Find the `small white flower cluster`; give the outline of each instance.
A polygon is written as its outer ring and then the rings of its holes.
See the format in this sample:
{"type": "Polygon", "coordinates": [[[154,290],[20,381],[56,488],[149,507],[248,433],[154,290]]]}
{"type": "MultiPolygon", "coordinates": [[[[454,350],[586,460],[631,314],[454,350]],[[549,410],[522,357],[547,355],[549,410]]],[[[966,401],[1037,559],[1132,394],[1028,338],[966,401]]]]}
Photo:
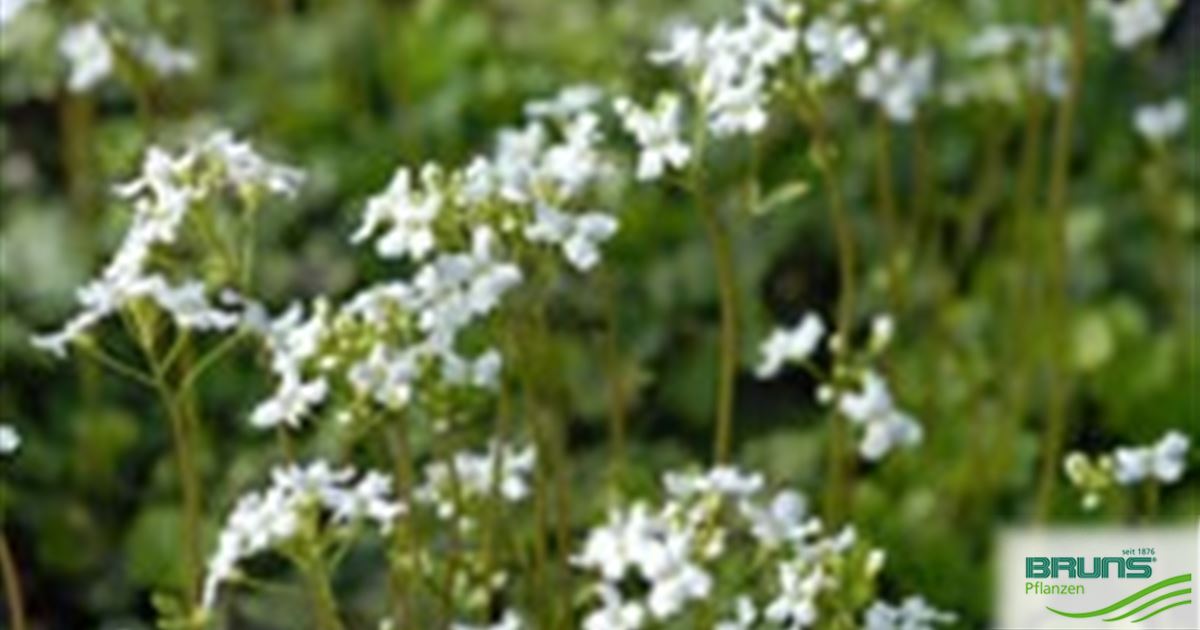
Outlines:
{"type": "Polygon", "coordinates": [[[1186,456],[1191,444],[1189,438],[1181,432],[1173,430],[1168,432],[1154,444],[1140,447],[1118,447],[1110,454],[1103,454],[1093,457],[1078,451],[1070,452],[1064,459],[1064,470],[1071,483],[1083,493],[1082,506],[1087,510],[1092,510],[1100,506],[1103,494],[1114,485],[1131,486],[1149,481],[1164,484],[1174,484],[1183,477],[1187,466],[1186,456]]]}
{"type": "Polygon", "coordinates": [[[41,2],[41,0],[4,0],[0,5],[0,31],[10,24],[28,8],[33,5],[41,2]]]}
{"type": "Polygon", "coordinates": [[[831,536],[824,535],[820,520],[807,512],[803,496],[788,490],[766,495],[763,476],[729,467],[718,467],[704,473],[669,473],[663,477],[667,500],[657,509],[644,501],[611,512],[606,523],[591,530],[573,564],[597,576],[593,589],[600,604],[585,615],[583,626],[586,630],[636,629],[677,618],[693,604],[711,599],[720,586],[713,577],[723,561],[740,567],[754,559],[756,581],[762,581],[767,598],[759,606],[751,593],[733,596],[732,618],[717,624],[723,630],[749,629],[759,618],[787,628],[810,628],[822,619],[822,596],[858,580],[873,580],[882,566],[883,551],[862,548],[853,529],[848,527],[831,536]]]}
{"type": "Polygon", "coordinates": [[[1093,0],[1092,8],[1094,13],[1110,22],[1112,42],[1117,47],[1123,49],[1131,49],[1158,36],[1167,25],[1169,16],[1177,4],[1176,0],[1093,0]]]}
{"type": "Polygon", "coordinates": [[[302,307],[294,304],[283,314],[269,321],[264,310],[254,303],[247,310],[246,323],[261,336],[271,357],[271,369],[277,379],[277,390],[271,397],[257,406],[250,416],[251,425],[260,428],[271,428],[281,425],[296,428],[307,414],[327,396],[328,382],[324,377],[318,376],[305,380],[305,365],[315,356],[326,333],[326,321],[329,310],[327,302],[318,299],[305,320],[302,307]]]}
{"type": "Polygon", "coordinates": [[[291,465],[272,471],[272,483],[267,489],[248,493],[240,498],[221,531],[216,550],[210,558],[203,590],[202,606],[210,610],[216,602],[220,586],[233,578],[241,561],[254,555],[281,547],[303,533],[317,534],[318,523],[331,528],[352,525],[366,521],[374,524],[382,534],[388,533],[406,508],[391,498],[392,484],[389,476],[374,471],[360,475],[351,468],[335,469],[327,462],[319,460],[303,466],[291,465]]]}
{"type": "Polygon", "coordinates": [[[65,29],[59,40],[59,51],[70,67],[68,87],[72,92],[87,92],[113,74],[117,55],[114,45],[123,45],[134,58],[160,77],[184,74],[194,71],[197,64],[195,57],[188,51],[172,47],[160,35],[154,34],[143,37],[128,36],[94,20],[76,23],[65,29]]]}
{"type": "Polygon", "coordinates": [[[179,328],[202,330],[223,330],[237,326],[240,315],[218,309],[208,301],[203,283],[190,279],[174,283],[150,267],[157,248],[173,246],[179,241],[181,227],[188,214],[229,187],[245,195],[262,191],[292,196],[304,178],[299,170],[266,161],[247,143],[237,141],[228,131],[218,131],[175,156],[155,146],[147,151],[139,178],[117,187],[117,195],[133,202],[134,217],[119,248],[99,277],[78,290],[77,299],[82,311],[69,320],[59,332],[34,338],[34,345],[61,357],[66,355],[67,346],[93,326],[137,299],[148,298],[169,314],[179,328]]]}
{"type": "Polygon", "coordinates": [[[434,461],[425,466],[425,480],[414,492],[414,500],[422,504],[434,506],[437,516],[444,520],[459,518],[459,524],[468,529],[473,525],[466,513],[467,503],[495,496],[504,501],[512,503],[520,502],[529,496],[530,481],[536,462],[536,453],[532,446],[519,447],[494,442],[482,453],[463,451],[454,454],[446,461],[434,461]]]}
{"type": "MultiPolygon", "coordinates": [[[[650,53],[649,58],[653,64],[679,67],[688,75],[693,96],[702,109],[705,122],[714,136],[725,137],[740,134],[752,135],[761,132],[767,125],[768,92],[770,73],[796,51],[800,36],[799,32],[789,24],[788,16],[779,15],[778,7],[771,7],[772,3],[746,2],[741,20],[735,22],[721,21],[706,30],[691,24],[678,26],[670,33],[668,45],[663,49],[650,53]]],[[[641,133],[633,131],[645,147],[641,133]]],[[[627,127],[635,126],[627,115],[627,127]]],[[[674,153],[677,158],[681,154],[677,148],[674,153]]]]}
{"type": "Polygon", "coordinates": [[[871,51],[871,44],[867,33],[861,28],[848,20],[835,9],[830,15],[818,17],[809,24],[804,33],[804,46],[810,57],[815,78],[826,83],[834,81],[849,70],[858,66],[865,62],[871,51]]]}
{"type": "MultiPolygon", "coordinates": [[[[840,391],[830,383],[821,383],[817,390],[817,400],[823,403],[835,403],[837,410],[853,424],[864,430],[859,449],[860,456],[869,461],[878,461],[895,448],[913,446],[922,441],[923,429],[911,416],[897,407],[886,381],[878,372],[868,367],[851,369],[847,366],[835,365],[835,380],[841,382],[840,391]]],[[[814,373],[820,373],[810,361],[826,334],[826,325],[817,313],[806,313],[792,329],[776,328],[761,345],[762,358],[756,372],[760,379],[776,378],[787,364],[808,365],[814,373]]],[[[865,358],[869,359],[883,352],[890,343],[894,332],[894,322],[889,316],[883,315],[874,318],[865,358]]],[[[845,354],[840,335],[828,335],[829,347],[836,358],[845,354]]]]}
{"type": "Polygon", "coordinates": [[[16,452],[20,448],[21,442],[21,438],[14,426],[0,422],[0,455],[10,455],[16,452]]]}
{"type": "Polygon", "coordinates": [[[1051,27],[1043,28],[1017,24],[989,24],[965,43],[965,63],[969,66],[958,71],[959,78],[946,81],[942,87],[941,95],[944,102],[952,106],[983,103],[1013,106],[1021,102],[1027,90],[1032,89],[1054,99],[1062,98],[1067,88],[1066,68],[1068,51],[1067,35],[1059,28],[1051,27]]]}
{"type": "Polygon", "coordinates": [[[881,51],[875,60],[858,74],[857,91],[861,98],[878,104],[893,122],[908,123],[914,119],[918,105],[926,98],[933,86],[933,55],[927,52],[905,59],[897,49],[888,48],[881,51]]]}
{"type": "Polygon", "coordinates": [[[1136,109],[1133,118],[1134,128],[1146,141],[1153,143],[1163,143],[1180,135],[1186,127],[1188,116],[1186,101],[1182,98],[1174,97],[1159,103],[1148,104],[1140,106],[1136,109]]]}
{"type": "Polygon", "coordinates": [[[826,331],[825,324],[818,314],[810,312],[804,315],[793,328],[776,328],[761,345],[762,358],[755,372],[760,379],[770,379],[776,377],[787,363],[798,364],[809,360],[818,347],[826,331]]]}
{"type": "Polygon", "coordinates": [[[682,102],[678,94],[666,93],[659,96],[652,110],[644,109],[627,98],[621,97],[615,101],[614,108],[622,120],[624,128],[635,137],[640,149],[636,172],[637,180],[650,181],[660,178],[669,168],[681,168],[691,160],[691,147],[680,138],[682,102]]]}
{"type": "Polygon", "coordinates": [[[904,599],[898,607],[883,601],[877,601],[867,610],[864,620],[864,630],[931,630],[939,625],[953,623],[956,619],[956,615],[933,608],[922,596],[911,596],[904,599]]]}
{"type": "Polygon", "coordinates": [[[868,461],[878,461],[895,448],[915,446],[921,442],[923,435],[922,427],[908,414],[897,407],[886,382],[877,372],[869,370],[862,373],[859,391],[843,391],[837,401],[838,410],[854,424],[864,429],[859,445],[859,454],[868,461]]]}
{"type": "Polygon", "coordinates": [[[376,249],[383,257],[409,257],[421,261],[439,246],[438,234],[456,235],[482,224],[494,224],[502,237],[514,232],[530,242],[559,247],[567,261],[580,272],[591,269],[599,260],[598,246],[616,233],[617,221],[609,213],[571,209],[584,202],[594,185],[613,171],[600,149],[599,116],[588,108],[599,98],[592,88],[575,87],[562,91],[554,100],[531,103],[528,109],[535,115],[523,128],[501,131],[493,155],[476,157],[466,168],[448,173],[434,164],[421,168],[421,190],[414,190],[408,169],[400,169],[385,192],[369,200],[363,223],[351,240],[356,243],[368,240],[384,225],[388,228],[376,243],[376,249]]]}
{"type": "Polygon", "coordinates": [[[1122,485],[1133,485],[1148,480],[1154,480],[1164,484],[1171,484],[1180,480],[1186,469],[1186,456],[1190,446],[1190,438],[1178,431],[1169,431],[1157,442],[1152,445],[1139,447],[1118,447],[1113,452],[1113,459],[1115,463],[1114,476],[1116,482],[1122,485]]]}

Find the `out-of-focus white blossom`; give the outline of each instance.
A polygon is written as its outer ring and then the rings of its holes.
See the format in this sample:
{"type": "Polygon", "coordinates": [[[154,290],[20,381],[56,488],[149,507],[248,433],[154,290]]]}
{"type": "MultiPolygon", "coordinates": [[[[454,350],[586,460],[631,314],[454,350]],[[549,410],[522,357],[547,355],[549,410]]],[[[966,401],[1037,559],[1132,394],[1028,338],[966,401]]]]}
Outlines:
{"type": "Polygon", "coordinates": [[[654,64],[679,66],[690,77],[697,102],[704,105],[704,113],[713,134],[719,137],[741,133],[751,135],[762,131],[767,125],[768,85],[769,73],[796,50],[800,34],[779,15],[772,14],[763,3],[746,3],[740,22],[721,21],[706,31],[691,25],[678,26],[669,33],[667,47],[650,53],[649,58],[654,64]]]}
{"type": "Polygon", "coordinates": [[[873,603],[864,616],[864,630],[931,630],[937,626],[954,623],[957,617],[951,613],[941,611],[929,605],[922,596],[911,596],[904,599],[898,607],[880,599],[873,603]]]}
{"type": "Polygon", "coordinates": [[[378,254],[385,258],[410,257],[417,260],[423,259],[433,251],[437,243],[433,228],[433,224],[444,203],[444,198],[440,189],[441,171],[436,165],[427,165],[421,170],[422,191],[414,190],[410,171],[406,168],[399,168],[385,190],[368,201],[364,215],[363,223],[351,238],[351,243],[358,243],[371,239],[380,228],[386,226],[386,230],[375,243],[378,254]]]}
{"type": "Polygon", "coordinates": [[[327,462],[319,460],[303,466],[291,465],[274,469],[271,475],[272,484],[264,490],[251,492],[241,497],[227,519],[218,539],[217,548],[209,560],[203,591],[202,606],[210,610],[216,602],[220,586],[234,577],[241,561],[292,539],[301,531],[306,518],[315,518],[321,513],[328,514],[328,519],[317,521],[335,527],[366,521],[373,522],[384,535],[391,530],[395,520],[405,512],[405,507],[391,498],[391,479],[386,475],[370,471],[360,476],[351,468],[335,469],[327,462]]]}
{"type": "Polygon", "coordinates": [[[0,2],[0,31],[10,24],[26,10],[30,6],[41,2],[43,0],[4,0],[0,2]]]}
{"type": "Polygon", "coordinates": [[[1114,450],[1113,455],[1115,480],[1122,485],[1133,485],[1151,479],[1167,485],[1180,481],[1186,469],[1186,458],[1190,443],[1189,438],[1181,432],[1172,430],[1168,432],[1157,442],[1152,445],[1139,447],[1120,447],[1114,450]]]}
{"type": "Polygon", "coordinates": [[[171,46],[162,36],[154,34],[134,42],[132,48],[134,55],[149,67],[158,76],[165,77],[193,72],[197,66],[197,60],[194,54],[187,50],[171,46]]]}
{"type": "Polygon", "coordinates": [[[776,597],[768,603],[764,610],[764,617],[768,620],[784,625],[789,628],[806,628],[815,624],[819,617],[819,613],[816,600],[821,591],[832,586],[819,566],[811,570],[802,563],[782,563],[777,567],[780,592],[776,597]]]}
{"type": "Polygon", "coordinates": [[[643,181],[658,179],[670,168],[682,168],[691,158],[691,149],[680,137],[681,100],[678,95],[669,93],[660,96],[652,110],[644,109],[625,97],[615,101],[615,109],[621,117],[625,129],[634,136],[640,148],[635,177],[643,181]]]}
{"type": "Polygon", "coordinates": [[[854,24],[840,23],[831,18],[822,16],[812,21],[804,31],[804,45],[809,54],[814,74],[818,79],[827,82],[836,79],[847,69],[858,66],[865,61],[871,49],[871,44],[866,34],[854,24]]]}
{"type": "Polygon", "coordinates": [[[1108,20],[1111,26],[1112,41],[1118,48],[1129,49],[1157,37],[1167,25],[1169,15],[1176,5],[1176,0],[1094,0],[1093,5],[1094,12],[1108,20]]]}
{"type": "Polygon", "coordinates": [[[1148,104],[1140,106],[1136,109],[1133,117],[1134,129],[1147,141],[1158,143],[1164,142],[1177,136],[1182,133],[1186,125],[1188,116],[1186,103],[1184,99],[1176,97],[1156,104],[1148,104]]]}
{"type": "Polygon", "coordinates": [[[531,101],[524,106],[525,115],[531,118],[553,118],[568,119],[587,111],[598,103],[603,98],[603,92],[599,87],[589,84],[578,84],[563,88],[553,97],[549,99],[531,101]]]}
{"type": "Polygon", "coordinates": [[[602,583],[596,586],[596,591],[601,601],[601,606],[590,611],[583,621],[583,630],[637,630],[643,627],[646,619],[646,612],[644,607],[641,603],[634,601],[625,601],[617,588],[607,583],[602,583]]]}
{"type": "Polygon", "coordinates": [[[65,29],[59,41],[59,51],[68,63],[70,68],[68,87],[71,91],[82,92],[90,90],[110,75],[114,68],[114,56],[110,45],[100,25],[93,20],[73,25],[65,29]]]}
{"type": "Polygon", "coordinates": [[[617,232],[618,221],[610,215],[600,212],[592,212],[575,215],[565,213],[546,205],[539,205],[535,211],[535,220],[525,228],[524,234],[530,241],[554,244],[559,246],[568,262],[579,271],[588,271],[600,261],[599,245],[610,238],[617,232]]]}
{"type": "Polygon", "coordinates": [[[161,35],[151,34],[143,36],[127,34],[101,25],[98,21],[90,20],[69,26],[63,31],[58,43],[59,51],[69,66],[68,88],[75,92],[86,92],[95,87],[114,73],[117,56],[113,45],[118,45],[157,76],[166,77],[189,73],[195,70],[197,63],[195,56],[189,51],[171,46],[161,35]]]}
{"type": "Polygon", "coordinates": [[[462,451],[454,454],[446,461],[433,461],[425,467],[425,480],[414,492],[415,501],[434,506],[439,518],[450,519],[460,515],[463,507],[460,502],[476,500],[492,496],[494,491],[501,500],[516,503],[528,497],[530,490],[529,479],[536,463],[536,453],[531,446],[520,448],[493,442],[485,452],[462,451]]]}
{"type": "Polygon", "coordinates": [[[918,106],[932,88],[933,57],[928,52],[906,60],[896,49],[888,48],[880,52],[874,62],[862,70],[858,77],[857,90],[860,97],[878,104],[892,121],[907,124],[914,119],[918,106]]]}
{"type": "Polygon", "coordinates": [[[756,370],[757,376],[762,379],[769,379],[776,376],[786,364],[802,362],[810,358],[817,348],[826,331],[825,325],[820,316],[814,313],[807,313],[792,329],[780,328],[775,329],[762,344],[760,350],[762,358],[756,370]]]}
{"type": "Polygon", "coordinates": [[[12,425],[0,423],[0,455],[10,455],[16,452],[19,448],[21,444],[21,439],[20,435],[12,425]]]}
{"type": "Polygon", "coordinates": [[[250,421],[253,426],[264,429],[273,428],[280,425],[295,428],[299,426],[302,419],[311,412],[312,408],[324,400],[328,390],[327,382],[320,378],[306,382],[300,380],[300,376],[294,372],[285,372],[272,397],[259,404],[251,415],[250,421]]]}
{"type": "Polygon", "coordinates": [[[879,374],[873,371],[866,371],[862,376],[859,390],[842,392],[838,401],[838,410],[853,423],[863,428],[864,432],[859,444],[860,456],[870,461],[876,461],[895,448],[916,445],[921,441],[923,434],[921,427],[911,416],[896,407],[886,382],[879,374]]]}

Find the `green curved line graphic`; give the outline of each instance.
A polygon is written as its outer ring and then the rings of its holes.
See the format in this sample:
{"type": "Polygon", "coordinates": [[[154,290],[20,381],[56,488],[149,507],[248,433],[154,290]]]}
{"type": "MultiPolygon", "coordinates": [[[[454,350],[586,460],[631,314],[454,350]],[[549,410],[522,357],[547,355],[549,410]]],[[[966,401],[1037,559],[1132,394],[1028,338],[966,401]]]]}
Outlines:
{"type": "Polygon", "coordinates": [[[1072,618],[1087,618],[1111,613],[1133,602],[1150,593],[1172,585],[1191,581],[1192,574],[1183,574],[1163,580],[1147,587],[1127,597],[1104,608],[1089,612],[1073,613],[1057,610],[1048,606],[1045,608],[1059,615],[1072,618]]]}
{"type": "Polygon", "coordinates": [[[1192,603],[1190,599],[1185,601],[1177,602],[1171,604],[1163,607],[1151,613],[1132,621],[1133,624],[1155,616],[1172,608],[1192,603]]]}
{"type": "Polygon", "coordinates": [[[1125,613],[1119,616],[1104,619],[1104,621],[1109,622],[1120,620],[1133,615],[1155,604],[1167,599],[1181,595],[1188,594],[1192,592],[1190,587],[1185,589],[1176,590],[1146,602],[1137,607],[1132,609],[1125,613]]]}

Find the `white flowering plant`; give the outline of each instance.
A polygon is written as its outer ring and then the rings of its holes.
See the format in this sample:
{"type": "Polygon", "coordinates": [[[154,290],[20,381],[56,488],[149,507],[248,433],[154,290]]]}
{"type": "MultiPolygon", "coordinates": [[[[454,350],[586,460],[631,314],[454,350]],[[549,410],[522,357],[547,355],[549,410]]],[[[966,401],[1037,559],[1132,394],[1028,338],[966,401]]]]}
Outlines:
{"type": "Polygon", "coordinates": [[[908,0],[571,3],[519,0],[470,9],[446,3],[59,3],[7,0],[0,7],[0,188],[3,192],[0,432],[0,609],[11,627],[410,629],[866,628],[872,630],[986,626],[991,613],[983,571],[995,522],[1163,522],[1194,515],[1195,352],[1196,170],[1190,154],[1196,97],[1180,86],[1179,3],[1158,0],[930,4],[908,0]]]}

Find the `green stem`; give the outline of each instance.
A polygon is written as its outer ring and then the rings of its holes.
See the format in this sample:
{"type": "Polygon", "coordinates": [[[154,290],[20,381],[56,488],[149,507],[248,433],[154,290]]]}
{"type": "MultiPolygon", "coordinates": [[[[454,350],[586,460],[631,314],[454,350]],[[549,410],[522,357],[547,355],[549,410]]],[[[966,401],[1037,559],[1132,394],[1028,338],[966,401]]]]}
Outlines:
{"type": "MultiPolygon", "coordinates": [[[[833,149],[827,138],[827,124],[819,101],[812,96],[801,104],[800,115],[812,134],[812,159],[822,179],[837,246],[840,283],[837,310],[837,333],[841,339],[843,347],[834,361],[841,361],[852,332],[854,314],[856,249],[851,225],[840,186],[840,180],[834,161],[833,149]]],[[[846,506],[852,503],[851,494],[850,463],[847,458],[849,438],[845,421],[834,410],[831,421],[829,449],[829,481],[826,488],[825,505],[827,517],[831,522],[838,522],[845,516],[846,506]]]]}
{"type": "MultiPolygon", "coordinates": [[[[397,629],[415,627],[415,609],[413,599],[413,583],[411,571],[419,571],[419,550],[414,516],[410,514],[403,522],[395,524],[393,532],[391,555],[389,566],[389,577],[394,598],[393,617],[397,629]]],[[[396,496],[406,506],[412,509],[413,465],[411,449],[403,416],[390,426],[391,455],[396,496]]]]}
{"type": "Polygon", "coordinates": [[[312,597],[318,630],[343,630],[343,626],[339,618],[337,603],[332,588],[329,575],[320,551],[315,546],[306,562],[306,572],[312,597]]]}
{"type": "Polygon", "coordinates": [[[184,520],[182,532],[183,562],[185,573],[185,593],[190,606],[195,606],[199,602],[201,574],[199,539],[200,508],[201,502],[199,476],[193,457],[193,449],[188,422],[178,403],[178,399],[170,387],[163,364],[158,359],[152,337],[135,311],[133,316],[135,335],[151,369],[154,387],[169,418],[184,507],[184,520]]]}
{"type": "Polygon", "coordinates": [[[1059,461],[1066,428],[1069,387],[1066,360],[1069,349],[1067,345],[1067,277],[1066,209],[1069,178],[1069,163],[1075,117],[1084,69],[1085,41],[1084,9],[1077,0],[1068,0],[1071,37],[1068,91],[1059,103],[1055,121],[1048,197],[1049,213],[1049,253],[1048,311],[1050,328],[1048,336],[1050,361],[1047,419],[1043,441],[1044,448],[1035,515],[1037,522],[1044,522],[1050,513],[1058,478],[1059,461]]]}
{"type": "Polygon", "coordinates": [[[719,297],[720,321],[719,360],[715,417],[714,459],[717,464],[729,461],[732,446],[733,420],[735,404],[735,382],[738,363],[738,353],[737,280],[731,241],[727,228],[706,192],[703,162],[705,143],[705,123],[702,119],[697,122],[694,132],[692,166],[689,172],[689,186],[696,206],[700,213],[714,261],[719,297]]]}
{"type": "Polygon", "coordinates": [[[27,625],[23,597],[19,574],[7,537],[0,529],[0,573],[3,577],[4,591],[7,604],[9,623],[13,630],[27,630],[27,625]]]}
{"type": "Polygon", "coordinates": [[[901,259],[897,206],[892,166],[891,133],[888,120],[882,111],[876,117],[875,137],[876,141],[876,186],[879,199],[878,203],[879,219],[884,229],[886,266],[888,277],[888,295],[892,312],[899,314],[904,307],[906,291],[900,267],[901,259]]]}

